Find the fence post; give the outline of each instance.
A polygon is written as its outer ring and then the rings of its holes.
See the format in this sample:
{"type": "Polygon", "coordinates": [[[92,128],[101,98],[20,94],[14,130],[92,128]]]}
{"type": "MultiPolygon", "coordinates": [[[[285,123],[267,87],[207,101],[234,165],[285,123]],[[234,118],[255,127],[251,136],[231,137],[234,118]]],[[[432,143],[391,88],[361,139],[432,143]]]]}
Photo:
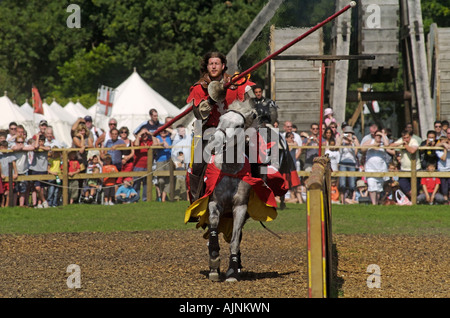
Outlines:
{"type": "Polygon", "coordinates": [[[308,283],[308,294],[310,298],[325,298],[330,297],[332,281],[332,268],[333,264],[332,253],[331,208],[329,188],[330,186],[330,159],[326,156],[315,158],[311,173],[306,183],[307,191],[307,227],[308,283]]]}
{"type": "Polygon", "coordinates": [[[169,159],[169,199],[172,203],[174,200],[175,189],[174,170],[174,163],[172,159],[169,159]]]}
{"type": "Polygon", "coordinates": [[[152,171],[153,161],[153,148],[149,148],[148,150],[147,163],[147,174],[146,178],[147,186],[147,201],[150,202],[153,200],[152,195],[153,185],[152,181],[153,175],[152,171]]]}
{"type": "Polygon", "coordinates": [[[62,181],[62,190],[63,206],[65,206],[69,204],[68,193],[69,180],[68,179],[68,168],[69,170],[68,163],[68,153],[67,149],[62,151],[63,162],[62,181]]]}
{"type": "Polygon", "coordinates": [[[416,158],[412,158],[411,161],[411,200],[412,204],[416,205],[417,203],[417,179],[416,158]]]}
{"type": "Polygon", "coordinates": [[[10,207],[14,207],[15,205],[14,199],[14,195],[13,178],[13,165],[11,161],[8,165],[8,183],[9,187],[8,198],[8,206],[10,207]]]}

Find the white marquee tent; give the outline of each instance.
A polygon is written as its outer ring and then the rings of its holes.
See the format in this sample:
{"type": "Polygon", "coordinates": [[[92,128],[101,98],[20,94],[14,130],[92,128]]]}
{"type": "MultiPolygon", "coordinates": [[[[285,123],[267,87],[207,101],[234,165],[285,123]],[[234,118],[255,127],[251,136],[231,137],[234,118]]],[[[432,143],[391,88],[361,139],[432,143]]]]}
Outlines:
{"type": "Polygon", "coordinates": [[[2,115],[0,119],[0,128],[7,129],[10,122],[14,121],[20,124],[24,125],[30,137],[37,132],[39,120],[46,119],[53,128],[56,139],[67,146],[71,146],[72,140],[70,134],[70,130],[72,125],[78,117],[82,117],[89,115],[93,118],[94,124],[98,127],[108,131],[108,120],[113,117],[117,120],[119,128],[122,126],[127,126],[131,132],[142,123],[149,120],[149,110],[153,108],[157,109],[160,121],[164,122],[165,118],[169,116],[173,117],[181,113],[180,109],[171,103],[150,87],[141,77],[135,69],[130,76],[116,88],[114,101],[112,111],[110,116],[97,113],[97,103],[87,109],[79,103],[69,102],[64,108],[55,101],[49,105],[44,102],[43,105],[44,115],[34,113],[33,108],[27,101],[22,106],[17,106],[6,96],[0,97],[0,108],[2,111],[2,115]]]}
{"type": "Polygon", "coordinates": [[[6,95],[1,97],[0,98],[0,108],[1,112],[0,121],[0,129],[8,129],[10,122],[15,122],[24,126],[26,131],[27,131],[28,135],[32,134],[34,131],[34,124],[31,117],[27,116],[26,113],[20,111],[18,106],[16,106],[6,95]]]}
{"type": "MultiPolygon", "coordinates": [[[[140,76],[135,69],[134,72],[121,84],[116,89],[115,96],[111,113],[111,117],[116,119],[119,127],[127,126],[131,132],[142,123],[149,120],[149,110],[154,108],[158,111],[159,119],[162,123],[167,116],[174,117],[180,113],[180,109],[171,103],[150,87],[140,76]]],[[[103,124],[100,128],[107,129],[103,124]]]]}
{"type": "Polygon", "coordinates": [[[51,125],[53,128],[55,137],[58,141],[67,146],[70,147],[72,143],[71,133],[71,127],[73,123],[73,118],[69,115],[61,111],[62,107],[54,102],[50,105],[44,102],[43,104],[44,116],[50,126],[51,125]],[[57,107],[61,107],[61,109],[57,107]]]}
{"type": "Polygon", "coordinates": [[[73,121],[80,117],[85,117],[87,114],[88,116],[88,111],[78,100],[76,104],[71,101],[64,106],[64,110],[73,117],[73,121]]]}

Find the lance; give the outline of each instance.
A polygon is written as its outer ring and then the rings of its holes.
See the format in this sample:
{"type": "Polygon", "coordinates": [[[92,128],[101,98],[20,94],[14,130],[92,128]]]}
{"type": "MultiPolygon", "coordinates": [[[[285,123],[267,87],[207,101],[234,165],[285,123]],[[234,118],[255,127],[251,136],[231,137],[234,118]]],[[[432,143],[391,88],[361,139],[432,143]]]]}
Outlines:
{"type": "MultiPolygon", "coordinates": [[[[260,67],[289,48],[329,22],[333,20],[351,8],[356,6],[356,1],[351,1],[350,3],[326,19],[316,25],[278,50],[271,54],[251,67],[245,71],[233,77],[232,77],[231,81],[224,84],[224,88],[227,89],[231,85],[242,79],[246,76],[260,67]]],[[[193,108],[193,104],[181,113],[154,131],[153,135],[156,136],[163,130],[170,126],[190,112],[193,108]]]]}

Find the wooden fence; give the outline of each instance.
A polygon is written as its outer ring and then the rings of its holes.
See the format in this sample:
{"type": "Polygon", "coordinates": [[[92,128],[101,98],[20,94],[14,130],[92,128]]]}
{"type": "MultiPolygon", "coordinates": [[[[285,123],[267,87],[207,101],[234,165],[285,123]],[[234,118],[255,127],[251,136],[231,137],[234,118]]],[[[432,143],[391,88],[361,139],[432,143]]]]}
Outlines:
{"type": "MultiPolygon", "coordinates": [[[[69,180],[75,180],[93,178],[99,178],[99,179],[108,177],[112,178],[125,177],[137,177],[146,178],[147,184],[147,200],[150,201],[153,199],[153,185],[152,178],[162,176],[169,177],[170,183],[169,199],[173,199],[174,195],[175,185],[174,178],[178,175],[186,175],[186,171],[175,170],[172,160],[168,162],[169,168],[168,170],[152,171],[153,161],[153,151],[157,149],[162,149],[162,146],[134,146],[132,147],[127,147],[126,150],[135,149],[147,149],[148,154],[147,163],[147,171],[137,171],[110,173],[79,173],[71,177],[68,174],[68,154],[72,151],[78,151],[79,148],[52,149],[52,151],[58,151],[62,153],[62,171],[59,177],[62,181],[61,187],[62,189],[62,200],[63,206],[69,204],[69,198],[68,194],[69,186],[69,180]]],[[[55,180],[56,176],[51,174],[37,175],[21,175],[13,180],[11,179],[12,173],[12,169],[10,165],[9,172],[9,176],[2,181],[10,184],[10,189],[12,189],[12,182],[27,181],[44,181],[55,180]]],[[[90,148],[85,151],[106,151],[112,148],[90,148]]],[[[10,207],[13,203],[13,191],[9,191],[10,199],[10,207]]],[[[117,148],[114,150],[124,150],[124,148],[117,148]]],[[[7,152],[12,152],[9,149],[7,152]]]]}
{"type": "MultiPolygon", "coordinates": [[[[416,153],[418,159],[414,158],[411,161],[411,171],[399,171],[377,172],[353,171],[355,172],[347,171],[334,171],[330,173],[332,177],[383,177],[390,177],[411,178],[411,201],[413,204],[417,204],[417,194],[419,189],[418,184],[418,178],[429,177],[446,178],[450,178],[450,172],[444,172],[438,171],[430,172],[416,169],[416,161],[420,159],[420,150],[443,150],[443,147],[419,147],[416,153]]],[[[376,149],[388,149],[401,150],[405,149],[404,147],[392,146],[377,147],[371,146],[350,147],[352,148],[361,150],[376,149]]],[[[303,146],[299,147],[293,147],[291,148],[312,149],[318,149],[318,146],[303,146]]],[[[298,171],[299,176],[303,176],[308,177],[310,173],[305,171],[298,171]]],[[[333,146],[331,148],[351,148],[346,146],[333,146]]],[[[323,148],[322,154],[326,148],[324,145],[323,148]]]]}
{"type": "MultiPolygon", "coordinates": [[[[147,166],[147,171],[136,172],[138,171],[112,173],[104,174],[80,173],[73,176],[69,177],[67,169],[68,157],[68,153],[72,151],[78,151],[78,148],[73,148],[55,149],[51,151],[62,151],[63,170],[59,177],[62,181],[62,197],[63,205],[67,205],[69,202],[68,196],[69,180],[76,179],[100,178],[111,177],[145,177],[147,180],[147,200],[151,201],[153,199],[152,194],[153,188],[152,177],[165,176],[170,178],[170,188],[169,197],[172,201],[175,185],[174,178],[178,175],[186,176],[186,171],[175,170],[172,162],[169,163],[169,170],[161,171],[152,171],[153,161],[153,151],[157,149],[162,149],[162,146],[139,147],[133,146],[125,149],[147,149],[148,153],[147,166]]],[[[380,172],[372,172],[356,171],[352,172],[346,171],[335,171],[331,172],[331,176],[340,177],[400,177],[411,178],[411,191],[412,195],[411,200],[413,204],[417,204],[417,191],[418,189],[417,178],[428,177],[450,178],[450,172],[438,172],[440,171],[431,172],[420,170],[416,170],[415,160],[412,160],[412,171],[380,172]]],[[[49,174],[45,175],[21,175],[13,182],[24,181],[34,181],[39,180],[46,181],[55,179],[54,175],[49,174]]],[[[441,147],[419,147],[418,151],[430,149],[435,150],[439,150],[444,149],[441,147]]],[[[311,172],[303,171],[299,171],[298,176],[308,177],[311,172]]],[[[292,148],[311,149],[317,149],[319,146],[303,146],[292,148]]],[[[100,151],[106,151],[111,148],[90,148],[85,151],[97,150],[100,151]]],[[[12,180],[7,176],[3,182],[9,182],[12,189],[12,180]]],[[[370,149],[366,146],[351,147],[357,149],[370,149]]],[[[405,149],[402,147],[383,147],[384,149],[388,148],[395,149],[405,149]]],[[[345,148],[345,146],[336,146],[332,148],[345,148]]],[[[8,202],[13,203],[12,196],[8,202]]],[[[122,150],[125,148],[118,148],[115,150],[122,150]]],[[[6,150],[3,152],[11,152],[11,150],[6,150]]]]}

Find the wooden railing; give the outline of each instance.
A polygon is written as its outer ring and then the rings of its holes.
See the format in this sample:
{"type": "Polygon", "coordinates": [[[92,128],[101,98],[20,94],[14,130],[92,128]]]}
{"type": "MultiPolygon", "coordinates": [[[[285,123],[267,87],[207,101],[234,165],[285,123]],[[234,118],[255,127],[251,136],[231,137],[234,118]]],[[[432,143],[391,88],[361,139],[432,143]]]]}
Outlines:
{"type": "MultiPolygon", "coordinates": [[[[348,171],[335,171],[331,172],[331,177],[392,177],[411,178],[411,201],[413,204],[417,204],[417,197],[418,189],[417,178],[429,177],[446,178],[450,178],[450,172],[444,172],[438,171],[430,172],[422,170],[417,170],[416,167],[417,160],[420,160],[420,150],[443,150],[443,147],[418,147],[417,154],[411,161],[411,171],[397,171],[377,172],[355,171],[354,172],[348,171]]],[[[401,150],[405,149],[404,147],[394,146],[375,147],[373,146],[359,146],[355,147],[343,146],[334,146],[328,148],[350,148],[362,150],[375,149],[388,149],[401,150]]],[[[295,146],[291,148],[312,149],[318,149],[318,146],[295,146]]],[[[311,174],[305,171],[299,171],[297,175],[307,177],[311,174]]],[[[323,153],[327,147],[323,146],[323,153]]]]}
{"type": "MultiPolygon", "coordinates": [[[[138,177],[145,177],[147,182],[147,200],[151,201],[153,198],[153,185],[152,178],[155,176],[162,176],[169,177],[170,183],[170,187],[169,198],[173,199],[175,187],[174,177],[178,175],[186,175],[186,171],[175,170],[173,162],[171,160],[168,162],[169,170],[154,171],[152,170],[153,162],[153,150],[158,149],[163,149],[163,146],[132,146],[134,147],[118,148],[114,150],[147,149],[148,154],[147,161],[147,171],[137,171],[110,173],[79,173],[69,177],[67,166],[68,168],[68,153],[72,151],[79,151],[79,148],[74,148],[52,149],[52,151],[57,151],[62,153],[62,172],[58,175],[62,182],[60,186],[62,189],[62,202],[63,206],[69,203],[68,193],[69,187],[69,180],[75,180],[93,178],[99,178],[138,177]]],[[[51,174],[35,175],[21,175],[12,181],[12,168],[10,163],[9,171],[9,175],[2,181],[10,184],[10,189],[12,189],[12,182],[27,181],[44,181],[55,180],[56,176],[51,174]]],[[[84,151],[106,151],[112,148],[89,148],[84,151]]],[[[10,198],[9,202],[11,207],[13,204],[13,191],[9,191],[10,198]]],[[[3,152],[12,152],[10,149],[3,152]]]]}
{"type": "MultiPolygon", "coordinates": [[[[147,149],[148,153],[147,164],[147,171],[136,172],[138,171],[112,173],[104,174],[80,173],[70,177],[67,170],[68,157],[68,153],[72,151],[78,151],[78,148],[74,148],[52,149],[52,151],[60,151],[62,154],[63,170],[59,177],[62,181],[62,196],[63,206],[69,203],[68,196],[69,180],[77,179],[100,178],[110,177],[114,178],[123,177],[145,177],[147,180],[147,198],[150,202],[153,198],[152,195],[153,187],[152,178],[155,176],[165,176],[170,178],[170,186],[169,199],[173,198],[175,184],[174,179],[177,175],[186,175],[186,171],[175,170],[172,161],[169,161],[169,170],[163,171],[152,170],[153,162],[153,150],[158,149],[163,149],[163,146],[132,146],[134,147],[116,148],[116,150],[147,149]]],[[[331,176],[340,177],[398,177],[411,178],[411,200],[413,204],[417,204],[417,191],[418,189],[417,178],[428,177],[450,178],[450,172],[442,172],[438,171],[430,172],[416,169],[415,159],[412,159],[412,171],[381,172],[349,171],[335,171],[331,172],[331,176]]],[[[56,176],[49,174],[42,175],[22,175],[13,180],[7,176],[2,182],[10,182],[10,188],[12,188],[12,182],[25,181],[34,181],[38,180],[43,181],[54,180],[56,176]]],[[[418,151],[430,149],[435,150],[439,150],[444,149],[441,147],[419,147],[418,151]]],[[[303,171],[298,171],[298,176],[308,177],[311,172],[303,171]]],[[[311,149],[317,149],[319,146],[301,146],[292,148],[311,149]]],[[[106,151],[111,148],[89,148],[84,151],[96,150],[101,151],[106,151]]],[[[375,147],[360,146],[351,148],[358,149],[380,148],[375,147]]],[[[400,149],[405,149],[402,147],[381,147],[381,148],[400,149]]],[[[346,146],[335,146],[334,148],[346,148],[346,146]]],[[[9,198],[10,205],[13,202],[12,197],[9,198]]],[[[2,152],[13,152],[10,150],[6,150],[2,152]]],[[[10,176],[12,175],[10,167],[10,176]]]]}

